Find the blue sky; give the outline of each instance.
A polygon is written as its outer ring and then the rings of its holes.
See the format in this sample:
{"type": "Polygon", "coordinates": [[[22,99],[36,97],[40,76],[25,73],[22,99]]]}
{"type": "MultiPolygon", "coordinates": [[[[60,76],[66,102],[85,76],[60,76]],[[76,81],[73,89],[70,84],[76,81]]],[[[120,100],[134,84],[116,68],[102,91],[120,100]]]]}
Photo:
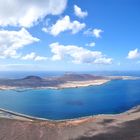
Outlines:
{"type": "Polygon", "coordinates": [[[67,71],[78,71],[111,70],[140,70],[140,15],[139,17],[140,9],[140,0],[68,0],[50,0],[34,1],[20,0],[22,1],[15,0],[11,1],[5,0],[0,0],[1,3],[0,8],[0,70],[28,70],[67,71]]]}

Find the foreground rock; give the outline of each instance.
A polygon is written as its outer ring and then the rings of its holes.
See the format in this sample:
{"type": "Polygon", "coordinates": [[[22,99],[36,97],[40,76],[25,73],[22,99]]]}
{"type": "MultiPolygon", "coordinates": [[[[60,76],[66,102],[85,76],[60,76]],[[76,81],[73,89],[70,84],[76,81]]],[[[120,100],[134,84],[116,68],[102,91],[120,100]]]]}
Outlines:
{"type": "Polygon", "coordinates": [[[121,114],[115,115],[103,115],[78,119],[65,121],[58,121],[60,122],[52,121],[45,121],[23,118],[21,116],[19,120],[16,115],[12,115],[12,119],[10,113],[8,117],[1,116],[0,121],[0,140],[67,140],[71,139],[76,140],[139,140],[140,138],[140,107],[139,107],[132,109],[127,112],[121,114]]]}

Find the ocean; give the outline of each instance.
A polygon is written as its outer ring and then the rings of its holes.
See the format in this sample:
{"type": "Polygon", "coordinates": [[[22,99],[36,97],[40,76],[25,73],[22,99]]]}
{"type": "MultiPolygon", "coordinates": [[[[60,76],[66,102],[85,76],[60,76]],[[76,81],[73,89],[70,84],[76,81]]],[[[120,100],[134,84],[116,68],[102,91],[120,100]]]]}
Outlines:
{"type": "MultiPolygon", "coordinates": [[[[140,105],[140,80],[114,80],[99,86],[93,86],[78,88],[74,88],[54,90],[50,89],[32,90],[28,90],[20,92],[15,91],[11,90],[6,90],[4,91],[0,90],[0,108],[1,108],[28,115],[36,117],[50,119],[54,120],[71,119],[93,115],[104,114],[114,114],[123,112],[135,106],[140,105]]],[[[5,74],[5,76],[0,73],[0,78],[20,78],[31,74],[41,76],[58,76],[64,74],[64,72],[43,72],[45,73],[37,72],[32,73],[28,72],[17,72],[19,73],[13,72],[14,73],[5,74]]],[[[123,75],[136,76],[140,76],[140,72],[101,72],[96,72],[96,74],[99,75],[123,75]]],[[[89,72],[94,74],[95,72],[89,72]]]]}

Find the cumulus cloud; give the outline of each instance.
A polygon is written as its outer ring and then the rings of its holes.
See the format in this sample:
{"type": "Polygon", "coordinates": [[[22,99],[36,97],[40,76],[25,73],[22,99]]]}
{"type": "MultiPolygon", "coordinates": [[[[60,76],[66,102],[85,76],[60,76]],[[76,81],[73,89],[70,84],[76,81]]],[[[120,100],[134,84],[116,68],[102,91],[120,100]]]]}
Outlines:
{"type": "Polygon", "coordinates": [[[17,31],[16,31],[0,30],[0,58],[16,58],[21,56],[18,53],[17,55],[17,50],[18,50],[24,47],[25,46],[39,41],[39,39],[32,36],[26,29],[22,28],[21,30],[17,31]]]}
{"type": "Polygon", "coordinates": [[[108,58],[102,57],[103,58],[99,58],[94,61],[95,64],[112,64],[112,58],[108,58]]]}
{"type": "Polygon", "coordinates": [[[94,42],[89,42],[91,43],[87,43],[86,46],[93,47],[97,44],[94,42]]]}
{"type": "Polygon", "coordinates": [[[97,38],[100,38],[101,37],[101,33],[104,32],[100,29],[93,29],[93,31],[92,31],[94,36],[97,38]]]}
{"type": "Polygon", "coordinates": [[[5,26],[9,25],[14,26],[31,27],[32,26],[41,19],[42,19],[46,16],[50,14],[52,15],[56,15],[61,14],[66,7],[67,1],[68,0],[0,0],[0,26],[5,26]]]}
{"type": "Polygon", "coordinates": [[[84,32],[84,34],[91,35],[97,38],[100,38],[101,37],[101,33],[104,31],[101,29],[96,28],[94,29],[89,29],[84,32]]]}
{"type": "Polygon", "coordinates": [[[77,63],[83,63],[100,64],[110,64],[112,63],[112,59],[110,58],[108,58],[99,51],[91,51],[84,48],[73,45],[69,45],[65,46],[66,45],[61,45],[57,42],[58,43],[54,43],[50,44],[51,52],[53,53],[52,60],[57,61],[55,60],[71,59],[72,59],[72,62],[77,63]]]}
{"type": "Polygon", "coordinates": [[[87,11],[82,11],[81,8],[76,5],[74,5],[74,11],[75,15],[79,17],[79,18],[83,18],[87,16],[88,15],[87,11]]]}
{"type": "Polygon", "coordinates": [[[42,56],[38,56],[35,52],[31,52],[31,53],[26,55],[21,58],[21,59],[26,60],[32,60],[36,61],[47,60],[47,57],[42,56]]]}
{"type": "Polygon", "coordinates": [[[85,26],[85,23],[79,23],[81,22],[74,20],[76,21],[71,21],[69,16],[68,15],[64,17],[63,18],[58,20],[55,24],[50,27],[43,28],[42,30],[49,33],[54,36],[56,36],[62,32],[66,31],[70,31],[69,30],[73,33],[71,34],[75,34],[77,33],[84,28],[85,28],[86,24],[85,26]]]}
{"type": "Polygon", "coordinates": [[[130,50],[127,57],[129,59],[135,59],[140,58],[140,53],[138,49],[133,49],[135,50],[130,50]]]}

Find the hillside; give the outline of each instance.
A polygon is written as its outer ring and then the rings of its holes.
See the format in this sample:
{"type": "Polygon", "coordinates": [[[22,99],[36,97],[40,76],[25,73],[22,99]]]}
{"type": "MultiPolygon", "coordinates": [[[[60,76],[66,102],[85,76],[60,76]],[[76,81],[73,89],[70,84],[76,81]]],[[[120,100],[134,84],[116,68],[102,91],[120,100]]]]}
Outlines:
{"type": "Polygon", "coordinates": [[[10,87],[27,88],[32,88],[47,87],[45,88],[50,87],[59,87],[59,85],[64,85],[62,84],[77,82],[77,83],[80,82],[84,82],[98,80],[107,79],[105,78],[100,76],[96,76],[88,74],[65,74],[65,75],[58,77],[40,78],[42,77],[36,76],[28,76],[24,78],[18,79],[0,79],[0,87],[10,87]]]}

